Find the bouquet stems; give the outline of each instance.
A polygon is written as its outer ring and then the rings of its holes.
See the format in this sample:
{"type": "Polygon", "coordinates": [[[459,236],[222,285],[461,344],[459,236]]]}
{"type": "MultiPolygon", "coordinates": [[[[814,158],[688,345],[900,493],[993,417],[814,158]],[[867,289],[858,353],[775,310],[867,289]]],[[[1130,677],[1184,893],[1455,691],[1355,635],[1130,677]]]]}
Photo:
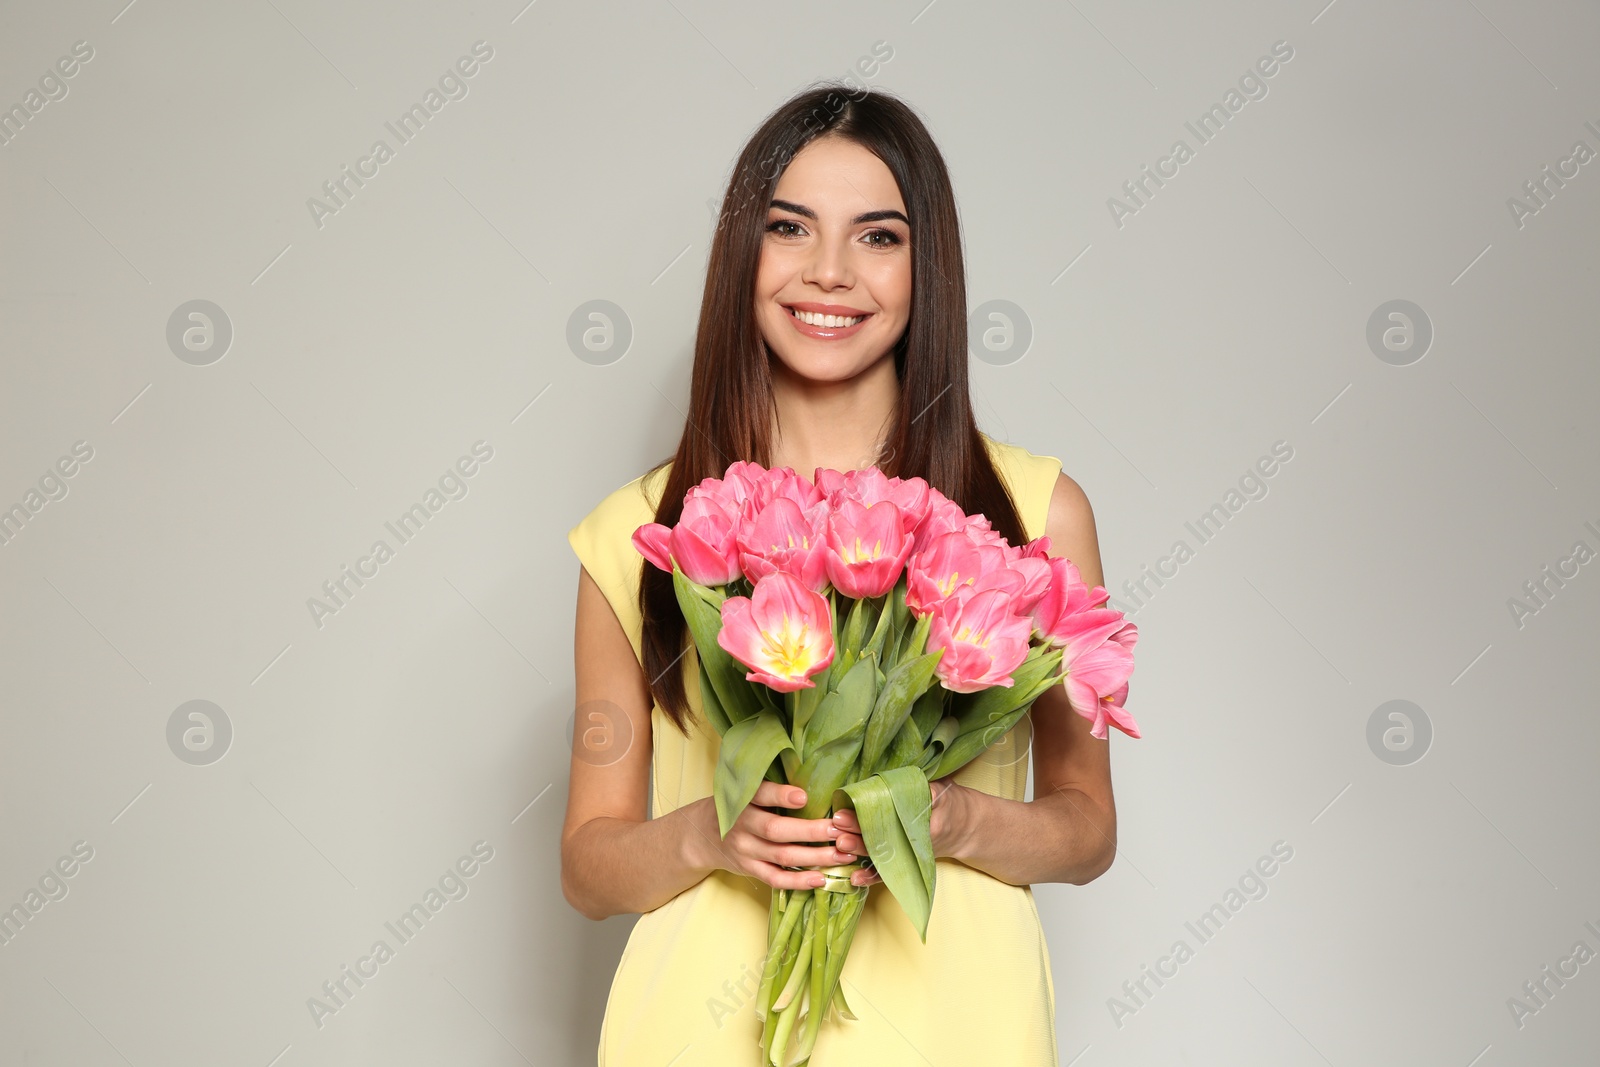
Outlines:
{"type": "Polygon", "coordinates": [[[811,889],[775,889],[769,916],[769,945],[756,1002],[757,1017],[764,1021],[761,1043],[763,1067],[804,1067],[808,1062],[823,1022],[837,994],[844,962],[870,887],[851,885],[850,874],[865,867],[861,862],[820,868],[826,879],[824,886],[811,889]]]}

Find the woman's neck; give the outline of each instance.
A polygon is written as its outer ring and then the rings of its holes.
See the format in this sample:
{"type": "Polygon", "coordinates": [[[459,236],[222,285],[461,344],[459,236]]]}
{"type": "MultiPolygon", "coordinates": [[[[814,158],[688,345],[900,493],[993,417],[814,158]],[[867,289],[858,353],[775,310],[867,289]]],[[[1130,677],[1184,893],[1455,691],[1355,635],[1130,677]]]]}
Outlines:
{"type": "Polygon", "coordinates": [[[780,360],[772,360],[774,411],[770,468],[789,467],[804,478],[812,478],[817,467],[848,471],[876,464],[899,402],[899,384],[892,355],[887,355],[857,376],[846,381],[826,382],[796,377],[780,360]]]}

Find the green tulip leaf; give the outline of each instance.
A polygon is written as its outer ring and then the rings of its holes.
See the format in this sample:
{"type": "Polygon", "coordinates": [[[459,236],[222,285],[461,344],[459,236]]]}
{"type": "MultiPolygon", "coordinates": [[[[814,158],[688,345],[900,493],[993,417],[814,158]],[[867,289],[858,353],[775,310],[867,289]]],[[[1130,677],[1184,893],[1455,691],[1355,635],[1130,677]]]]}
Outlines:
{"type": "Polygon", "coordinates": [[[1039,696],[1061,682],[1058,678],[1047,676],[1018,694],[1021,702],[1009,711],[989,721],[963,721],[960,732],[929,771],[929,778],[938,778],[955,772],[1002,739],[1031,708],[1039,696]]]}
{"type": "Polygon", "coordinates": [[[930,781],[916,765],[883,771],[879,776],[889,783],[890,793],[903,826],[906,830],[931,904],[935,892],[936,866],[931,839],[931,805],[932,799],[930,781]]]}
{"type": "Polygon", "coordinates": [[[1010,686],[993,686],[972,694],[956,693],[952,702],[952,712],[962,721],[962,732],[980,729],[1031,703],[1039,693],[1053,684],[1059,684],[1060,679],[1053,676],[1062,654],[1060,649],[1042,651],[1043,646],[1036,646],[1030,650],[1023,662],[1011,672],[1013,680],[1010,686]]]}
{"type": "MultiPolygon", "coordinates": [[[[855,773],[865,724],[858,724],[844,734],[810,750],[808,757],[794,766],[788,781],[806,790],[807,800],[804,806],[794,813],[796,818],[811,819],[828,817],[835,790],[858,777],[855,773]]],[[[784,756],[787,764],[788,752],[784,756]]]]}
{"type": "Polygon", "coordinates": [[[887,596],[871,598],[878,611],[873,632],[863,652],[872,651],[882,662],[886,656],[885,643],[890,638],[893,625],[894,612],[887,596]]]}
{"type": "Polygon", "coordinates": [[[942,751],[926,768],[930,780],[944,777],[957,771],[1002,739],[1005,735],[1027,712],[1027,708],[1020,708],[977,730],[957,734],[942,751]]]}
{"type": "Polygon", "coordinates": [[[941,649],[933,653],[916,656],[897,665],[888,674],[869,721],[863,748],[863,768],[869,773],[876,770],[887,747],[906,722],[916,701],[930,688],[936,667],[943,653],[941,649]]]}
{"type": "Polygon", "coordinates": [[[878,670],[875,656],[866,656],[855,663],[840,681],[837,688],[823,697],[806,725],[805,734],[800,746],[801,753],[805,753],[846,733],[856,726],[864,725],[876,699],[878,670]]]}
{"type": "Polygon", "coordinates": [[[928,739],[925,754],[919,765],[930,781],[943,776],[933,772],[943,755],[950,745],[959,735],[960,723],[955,717],[947,715],[935,726],[928,739]]]}
{"type": "Polygon", "coordinates": [[[745,676],[748,671],[718,644],[717,637],[722,627],[720,605],[725,598],[718,591],[698,584],[688,578],[674,565],[673,576],[676,598],[694,641],[697,653],[724,712],[732,724],[754,715],[762,705],[753,685],[745,676]]]}
{"type": "MultiPolygon", "coordinates": [[[[803,746],[807,726],[820,703],[831,690],[840,659],[836,653],[829,666],[811,677],[812,686],[805,687],[788,694],[788,713],[792,724],[791,733],[797,744],[803,746]]],[[[803,749],[796,753],[803,756],[803,749]]]]}
{"type": "Polygon", "coordinates": [[[874,866],[886,886],[905,911],[924,942],[932,905],[932,874],[924,872],[923,857],[932,858],[927,780],[913,768],[903,768],[844,785],[833,795],[834,808],[853,808],[862,830],[863,841],[874,866]],[[921,780],[922,795],[916,795],[917,779],[921,780]],[[910,820],[903,819],[901,811],[912,813],[910,820]]]}
{"type": "Polygon", "coordinates": [[[781,752],[793,747],[781,719],[775,712],[762,711],[749,718],[733,724],[722,738],[713,789],[721,836],[725,837],[742,811],[752,800],[774,759],[781,752]]]}
{"type": "Polygon", "coordinates": [[[705,663],[697,655],[702,708],[706,718],[712,725],[719,736],[725,735],[730,727],[731,722],[711,682],[705,663]]]}

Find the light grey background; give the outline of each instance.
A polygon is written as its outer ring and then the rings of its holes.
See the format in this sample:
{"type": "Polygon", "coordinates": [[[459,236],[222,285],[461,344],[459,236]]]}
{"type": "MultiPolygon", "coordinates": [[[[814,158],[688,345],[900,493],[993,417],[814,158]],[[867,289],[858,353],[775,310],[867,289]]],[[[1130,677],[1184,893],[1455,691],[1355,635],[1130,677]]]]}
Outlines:
{"type": "MultiPolygon", "coordinates": [[[[1121,856],[1093,885],[1035,887],[1053,958],[1064,1064],[1576,1064],[1596,1057],[1600,962],[1586,962],[1533,1014],[1508,1004],[1582,942],[1600,952],[1596,704],[1600,563],[1585,564],[1539,606],[1522,587],[1584,544],[1600,552],[1594,301],[1600,162],[1589,162],[1520,226],[1507,201],[1580,142],[1600,150],[1599,13],[1584,3],[1438,2],[984,5],[949,0],[791,8],[725,3],[243,4],[115,0],[85,5],[7,4],[0,27],[0,103],[10,109],[80,40],[94,55],[0,152],[1,508],[18,504],[80,440],[94,454],[0,551],[5,676],[0,754],[0,906],[18,904],[79,841],[94,852],[0,952],[0,1062],[33,1065],[591,1064],[605,995],[632,918],[590,924],[562,901],[556,851],[567,777],[575,564],[564,534],[596,501],[670,451],[679,431],[713,207],[744,137],[788,94],[890,45],[869,83],[901,93],[925,116],[953,171],[967,240],[970,305],[1010,300],[1033,331],[1026,354],[979,348],[972,393],[986,431],[1062,461],[1094,502],[1108,584],[1142,628],[1130,703],[1147,736],[1113,741],[1121,856]],[[359,557],[480,440],[494,455],[340,610],[317,625],[306,602],[359,557]],[[494,851],[450,901],[319,1028],[307,1005],[479,841],[494,851]],[[1396,367],[1368,347],[1368,317],[1391,299],[1419,305],[1435,333],[1422,359],[1396,367]],[[194,299],[219,306],[234,334],[221,359],[194,366],[168,346],[168,319],[194,299]],[[173,712],[193,699],[214,702],[233,730],[222,759],[197,766],[168,744],[173,712]],[[581,359],[566,343],[570,316],[592,299],[616,303],[633,330],[626,353],[581,359]],[[479,40],[494,51],[410,144],[385,129],[479,40]],[[1294,54],[1207,145],[1185,129],[1281,40],[1294,54]],[[1280,440],[1294,453],[1205,545],[1186,529],[1280,440]],[[1367,742],[1374,710],[1397,698],[1422,708],[1433,734],[1392,764],[1367,742]],[[1280,840],[1294,852],[1205,944],[1187,929],[1280,840]],[[307,202],[382,137],[395,155],[320,227],[307,202]],[[1107,203],[1182,137],[1195,156],[1119,227],[1107,203]],[[1122,589],[1182,539],[1194,552],[1136,611],[1122,589]],[[1136,1002],[1124,991],[1183,939],[1194,955],[1136,1002]]],[[[908,1049],[905,1063],[943,1064],[938,1048],[908,1049]]]]}

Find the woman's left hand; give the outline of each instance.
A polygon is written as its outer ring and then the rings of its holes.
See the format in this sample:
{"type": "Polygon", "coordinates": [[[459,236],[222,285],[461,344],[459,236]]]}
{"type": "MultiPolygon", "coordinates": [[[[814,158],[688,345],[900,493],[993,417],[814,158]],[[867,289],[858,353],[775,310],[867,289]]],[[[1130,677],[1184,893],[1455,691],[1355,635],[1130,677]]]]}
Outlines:
{"type": "MultiPolygon", "coordinates": [[[[930,782],[930,832],[935,858],[954,855],[954,843],[964,831],[968,811],[970,790],[954,781],[951,775],[930,782]]],[[[864,857],[868,854],[854,810],[845,809],[834,813],[833,822],[842,830],[834,845],[840,851],[864,857]]],[[[881,883],[881,878],[875,870],[867,869],[852,875],[852,885],[869,885],[881,883]]]]}

